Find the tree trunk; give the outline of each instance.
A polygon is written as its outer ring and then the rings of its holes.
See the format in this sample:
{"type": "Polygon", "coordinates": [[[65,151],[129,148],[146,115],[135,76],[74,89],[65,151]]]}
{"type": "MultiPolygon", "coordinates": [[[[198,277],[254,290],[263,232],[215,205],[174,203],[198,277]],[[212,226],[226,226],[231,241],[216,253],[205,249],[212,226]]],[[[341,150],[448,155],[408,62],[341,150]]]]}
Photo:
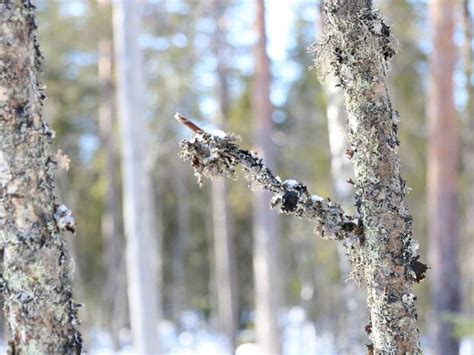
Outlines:
{"type": "Polygon", "coordinates": [[[453,75],[455,60],[455,48],[453,40],[454,24],[454,0],[432,0],[430,4],[430,14],[433,46],[430,64],[430,79],[427,103],[428,125],[428,150],[427,154],[428,170],[427,188],[428,192],[428,233],[430,245],[430,263],[432,267],[431,296],[433,315],[431,325],[433,349],[435,354],[458,354],[459,342],[452,336],[453,326],[446,318],[449,313],[458,311],[460,302],[458,260],[458,210],[457,191],[458,169],[458,139],[456,123],[456,115],[453,97],[453,75]]]}
{"type": "MultiPolygon", "coordinates": [[[[215,281],[217,292],[218,324],[220,330],[226,334],[233,348],[236,344],[236,336],[238,324],[238,308],[236,263],[230,216],[227,201],[227,184],[224,178],[217,178],[212,181],[212,204],[215,265],[215,281]]],[[[215,115],[214,122],[218,127],[225,127],[225,120],[227,116],[229,104],[227,79],[225,59],[225,45],[223,23],[225,19],[224,14],[226,5],[217,0],[212,3],[216,29],[214,35],[214,44],[213,48],[217,63],[218,84],[216,94],[218,101],[218,111],[215,115]]]]}
{"type": "MultiPolygon", "coordinates": [[[[279,278],[277,255],[279,236],[278,219],[268,208],[269,194],[259,187],[255,193],[253,203],[254,257],[254,279],[256,316],[255,325],[257,340],[262,352],[268,354],[277,354],[281,353],[280,335],[278,324],[278,303],[280,299],[279,278]]],[[[265,11],[264,0],[256,0],[256,20],[257,42],[255,50],[255,62],[254,110],[255,117],[254,130],[254,140],[255,148],[267,162],[269,166],[274,166],[274,148],[271,140],[272,130],[272,106],[270,100],[270,80],[269,61],[266,51],[265,11]]]]}
{"type": "Polygon", "coordinates": [[[189,197],[189,191],[186,182],[186,177],[184,174],[182,165],[176,166],[175,189],[177,201],[176,209],[177,229],[177,233],[172,246],[172,255],[171,266],[173,278],[173,288],[172,292],[173,298],[172,300],[173,316],[178,323],[185,308],[186,302],[185,298],[186,292],[185,257],[185,248],[186,240],[191,237],[190,213],[188,204],[183,202],[189,197]]]}
{"type": "Polygon", "coordinates": [[[462,133],[463,179],[462,194],[464,211],[463,212],[463,237],[460,242],[463,247],[461,250],[460,260],[467,261],[461,263],[462,269],[461,280],[463,280],[463,295],[469,295],[463,300],[468,308],[463,311],[474,312],[474,279],[470,276],[474,274],[474,263],[470,261],[474,252],[474,217],[474,112],[474,87],[473,76],[474,56],[472,42],[473,22],[468,0],[462,0],[462,27],[464,36],[462,50],[464,73],[466,83],[465,88],[467,95],[466,104],[464,108],[464,119],[462,133]]]}
{"type": "Polygon", "coordinates": [[[325,0],[324,11],[327,25],[324,36],[315,49],[320,64],[330,63],[331,69],[345,93],[345,102],[349,120],[349,152],[354,162],[356,205],[364,230],[364,235],[350,250],[357,252],[351,256],[354,266],[353,276],[366,282],[368,293],[367,299],[371,321],[370,325],[366,328],[373,342],[368,348],[376,353],[420,353],[416,320],[415,297],[412,292],[412,281],[421,279],[425,266],[417,261],[416,245],[411,236],[411,218],[404,204],[405,182],[400,176],[397,133],[398,114],[392,109],[385,82],[388,61],[395,53],[391,45],[390,30],[382,20],[380,14],[374,11],[369,0],[325,0]]]}
{"type": "Polygon", "coordinates": [[[114,39],[119,117],[121,125],[122,157],[123,205],[125,232],[127,242],[126,255],[129,307],[134,346],[138,353],[159,353],[158,325],[160,319],[161,291],[160,278],[157,272],[160,263],[158,251],[159,240],[154,223],[155,212],[154,205],[154,197],[149,166],[147,161],[146,130],[145,124],[143,63],[138,41],[140,29],[139,3],[132,1],[121,0],[114,3],[114,39]]]}
{"type": "MultiPolygon", "coordinates": [[[[104,262],[106,266],[106,277],[104,289],[104,301],[107,306],[106,321],[113,340],[115,350],[118,350],[118,332],[123,325],[123,293],[126,289],[122,289],[121,275],[117,270],[123,269],[121,264],[122,256],[120,252],[122,248],[119,233],[119,220],[116,193],[117,184],[115,175],[117,170],[115,158],[115,129],[113,121],[114,110],[113,79],[113,51],[111,37],[104,35],[99,39],[98,52],[98,71],[100,91],[99,118],[99,129],[105,155],[105,204],[102,219],[102,233],[104,240],[104,262]]],[[[107,1],[98,1],[99,9],[107,10],[110,5],[107,1]]]]}
{"type": "MultiPolygon", "coordinates": [[[[333,76],[329,76],[326,80],[323,86],[326,93],[327,101],[327,108],[326,108],[328,123],[329,141],[331,156],[331,172],[335,195],[336,198],[346,212],[353,210],[354,190],[349,180],[354,178],[353,165],[346,155],[347,143],[346,123],[348,119],[344,106],[344,99],[342,91],[336,86],[337,81],[333,76]]],[[[342,301],[344,305],[340,323],[342,327],[341,332],[341,336],[338,342],[338,348],[343,354],[358,353],[362,353],[363,336],[361,330],[364,327],[366,319],[365,304],[362,291],[358,288],[354,280],[347,280],[350,274],[351,268],[350,264],[346,256],[346,248],[338,242],[337,247],[339,265],[341,273],[342,301]]]]}
{"type": "Polygon", "coordinates": [[[9,354],[24,354],[80,353],[82,349],[81,335],[78,330],[77,305],[73,302],[71,280],[72,262],[62,235],[63,230],[74,230],[74,221],[65,205],[57,206],[54,193],[54,168],[61,163],[60,156],[49,156],[48,147],[54,134],[42,117],[42,107],[45,96],[38,78],[41,74],[41,64],[34,7],[30,2],[7,0],[0,3],[0,186],[0,236],[3,249],[3,272],[0,278],[4,299],[4,310],[11,332],[12,338],[9,343],[9,354]]]}

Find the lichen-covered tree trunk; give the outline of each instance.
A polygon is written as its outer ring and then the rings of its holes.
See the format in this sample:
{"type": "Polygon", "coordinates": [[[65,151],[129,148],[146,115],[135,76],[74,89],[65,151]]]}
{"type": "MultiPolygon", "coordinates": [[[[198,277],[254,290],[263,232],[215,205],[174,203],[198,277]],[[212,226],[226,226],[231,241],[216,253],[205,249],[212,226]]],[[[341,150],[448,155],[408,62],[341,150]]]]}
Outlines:
{"type": "Polygon", "coordinates": [[[401,177],[398,150],[397,128],[399,121],[397,113],[391,106],[385,81],[388,61],[395,53],[390,35],[390,29],[383,21],[379,13],[373,10],[371,0],[326,0],[324,6],[326,24],[324,36],[314,48],[321,66],[329,55],[330,70],[336,77],[345,94],[345,102],[349,120],[349,153],[353,158],[355,178],[356,207],[364,229],[364,235],[357,243],[351,256],[354,267],[353,275],[366,283],[368,295],[367,299],[371,322],[367,328],[373,344],[368,347],[377,353],[416,353],[420,352],[418,331],[416,323],[415,297],[412,291],[412,282],[417,276],[415,268],[424,266],[416,261],[416,246],[411,237],[411,218],[404,204],[405,183],[401,177]]]}
{"type": "MultiPolygon", "coordinates": [[[[238,303],[236,259],[232,233],[232,223],[227,201],[228,192],[227,183],[223,177],[212,181],[212,203],[215,268],[215,281],[217,292],[217,312],[219,329],[226,334],[232,346],[235,347],[238,323],[238,303]]],[[[213,50],[217,63],[217,78],[216,95],[218,99],[218,109],[214,118],[214,123],[219,127],[225,127],[225,119],[228,115],[229,99],[229,90],[227,80],[227,70],[225,60],[225,30],[223,26],[226,20],[225,16],[226,4],[220,0],[216,0],[212,3],[215,25],[213,50]]]]}
{"type": "Polygon", "coordinates": [[[455,0],[432,0],[429,5],[432,31],[432,53],[430,59],[430,78],[427,102],[428,126],[427,175],[428,233],[430,263],[432,268],[431,276],[431,301],[433,313],[430,324],[434,354],[458,354],[459,342],[452,336],[453,326],[446,318],[449,314],[459,310],[460,300],[460,285],[458,265],[458,241],[459,237],[457,184],[458,176],[458,140],[455,108],[453,94],[453,78],[455,59],[455,46],[453,41],[454,27],[454,16],[455,0]]]}
{"type": "MultiPolygon", "coordinates": [[[[331,172],[335,195],[338,201],[346,212],[353,210],[354,196],[354,190],[350,182],[354,176],[352,163],[346,155],[347,143],[346,125],[347,117],[344,106],[344,98],[341,90],[336,86],[337,82],[334,77],[330,76],[325,81],[323,86],[326,94],[327,100],[326,112],[328,121],[329,141],[331,156],[331,172]]],[[[361,353],[364,339],[362,330],[366,321],[366,307],[362,290],[358,288],[354,280],[347,280],[351,270],[351,266],[346,256],[346,249],[342,243],[337,243],[337,249],[341,274],[342,301],[344,306],[341,316],[341,335],[338,341],[338,349],[344,354],[361,353]]]]}
{"type": "MultiPolygon", "coordinates": [[[[277,217],[269,211],[267,205],[268,193],[259,187],[255,192],[253,202],[253,223],[254,253],[253,257],[254,271],[255,303],[256,313],[255,326],[257,342],[261,349],[262,353],[278,355],[281,351],[280,336],[278,325],[278,303],[280,299],[277,256],[279,239],[278,234],[279,230],[277,217]]],[[[266,50],[265,8],[263,0],[256,0],[256,25],[257,42],[255,48],[255,79],[253,95],[253,104],[255,116],[254,123],[254,140],[255,148],[269,164],[273,165],[274,148],[271,140],[272,124],[272,108],[270,100],[270,80],[269,61],[266,50]]]]}
{"type": "Polygon", "coordinates": [[[139,2],[124,0],[114,1],[114,43],[117,85],[117,94],[122,150],[123,210],[126,239],[126,256],[129,308],[133,339],[135,351],[141,354],[152,354],[159,353],[158,327],[161,314],[161,293],[159,269],[161,262],[158,246],[161,239],[155,224],[156,217],[147,143],[147,132],[145,122],[145,97],[142,55],[138,43],[141,25],[139,10],[139,2]]]}
{"type": "Polygon", "coordinates": [[[54,193],[54,168],[62,161],[60,156],[50,156],[48,148],[54,134],[42,117],[42,107],[44,98],[43,87],[39,81],[41,56],[37,39],[37,28],[33,5],[29,1],[7,0],[0,3],[0,241],[3,252],[3,272],[0,279],[4,298],[4,309],[12,337],[9,343],[9,352],[13,354],[68,354],[81,352],[81,336],[78,330],[77,306],[72,299],[71,273],[72,269],[71,260],[62,235],[64,230],[74,230],[74,222],[69,210],[63,205],[57,206],[54,193]]]}

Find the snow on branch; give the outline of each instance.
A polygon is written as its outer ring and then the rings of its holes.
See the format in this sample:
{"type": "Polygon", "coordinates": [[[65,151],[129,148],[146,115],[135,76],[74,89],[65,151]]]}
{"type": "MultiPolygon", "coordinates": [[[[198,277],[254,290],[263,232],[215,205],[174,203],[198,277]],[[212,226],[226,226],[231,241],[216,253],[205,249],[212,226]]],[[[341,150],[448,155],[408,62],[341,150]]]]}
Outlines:
{"type": "Polygon", "coordinates": [[[255,153],[240,148],[236,143],[238,139],[235,135],[222,132],[218,130],[206,132],[188,119],[177,113],[174,118],[194,132],[193,138],[187,140],[183,140],[180,145],[180,157],[186,161],[190,161],[200,186],[202,185],[203,177],[212,179],[217,176],[235,177],[235,168],[240,165],[246,174],[247,180],[257,183],[274,194],[271,200],[270,207],[280,213],[291,214],[301,218],[316,222],[315,233],[326,239],[349,240],[359,239],[363,235],[363,230],[358,220],[345,214],[341,207],[328,198],[324,199],[316,195],[311,195],[305,185],[295,180],[283,180],[274,174],[255,153]]]}

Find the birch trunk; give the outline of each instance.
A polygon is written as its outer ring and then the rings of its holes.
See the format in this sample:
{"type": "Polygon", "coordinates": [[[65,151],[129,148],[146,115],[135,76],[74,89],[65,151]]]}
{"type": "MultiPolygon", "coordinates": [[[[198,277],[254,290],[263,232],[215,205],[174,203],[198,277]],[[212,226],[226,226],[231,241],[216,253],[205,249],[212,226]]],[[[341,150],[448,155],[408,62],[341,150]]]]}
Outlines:
{"type": "MultiPolygon", "coordinates": [[[[255,324],[257,342],[261,349],[262,353],[278,355],[281,351],[280,334],[278,323],[278,302],[280,298],[279,282],[278,277],[277,251],[279,239],[278,221],[275,215],[268,210],[268,204],[269,194],[262,189],[257,189],[254,195],[253,206],[253,212],[254,257],[253,255],[256,317],[255,324]]],[[[274,166],[274,148],[271,140],[272,128],[272,106],[270,100],[270,80],[269,61],[266,51],[265,11],[264,0],[256,0],[256,20],[257,42],[255,50],[255,64],[254,111],[255,115],[254,132],[254,143],[257,150],[270,166],[274,166]]]]}
{"type": "Polygon", "coordinates": [[[458,169],[458,139],[456,123],[456,115],[453,96],[453,76],[455,60],[455,48],[453,40],[454,26],[454,0],[434,0],[429,3],[433,47],[430,64],[430,79],[427,103],[428,125],[428,150],[427,154],[428,168],[427,188],[428,194],[428,233],[430,245],[430,263],[432,268],[431,291],[431,298],[433,314],[431,325],[433,350],[435,354],[458,354],[459,342],[452,336],[453,326],[445,317],[450,313],[458,311],[460,302],[458,259],[458,202],[457,191],[458,169]]]}
{"type": "MultiPolygon", "coordinates": [[[[232,238],[231,218],[227,202],[227,184],[224,178],[219,178],[212,181],[212,203],[215,269],[215,282],[217,290],[218,325],[220,330],[226,334],[233,348],[236,344],[236,336],[238,324],[238,308],[236,264],[234,245],[232,238]]],[[[214,36],[214,53],[217,63],[217,69],[218,83],[216,95],[218,99],[218,111],[215,115],[214,122],[218,127],[224,127],[229,105],[225,58],[225,45],[223,24],[225,20],[224,14],[226,5],[217,0],[212,3],[216,26],[214,36]]]]}
{"type": "MultiPolygon", "coordinates": [[[[113,120],[114,111],[113,94],[113,53],[112,42],[108,35],[104,35],[99,39],[98,52],[98,71],[100,90],[100,102],[98,115],[99,123],[99,129],[105,155],[105,178],[106,184],[104,212],[102,216],[102,232],[104,240],[105,250],[104,260],[107,272],[104,289],[104,299],[107,306],[106,317],[107,326],[113,338],[114,348],[118,350],[118,335],[124,316],[123,305],[125,301],[123,297],[124,288],[118,270],[122,270],[122,265],[121,245],[119,233],[119,218],[117,208],[118,201],[116,195],[117,182],[115,176],[117,169],[115,158],[115,132],[113,120]]],[[[105,11],[110,7],[108,2],[99,0],[98,5],[100,10],[105,11]]]]}
{"type": "MultiPolygon", "coordinates": [[[[326,80],[323,86],[326,93],[327,101],[327,113],[329,137],[329,141],[331,156],[331,172],[335,195],[337,200],[345,211],[349,211],[353,210],[354,190],[352,186],[348,181],[354,178],[353,165],[346,155],[347,143],[346,125],[348,120],[344,105],[344,97],[342,91],[336,86],[337,81],[333,76],[329,76],[326,80]]],[[[342,321],[341,337],[338,341],[338,348],[343,354],[362,353],[363,338],[361,330],[364,326],[366,320],[365,303],[363,299],[363,294],[354,281],[348,279],[351,271],[351,266],[346,256],[346,249],[342,244],[338,243],[337,248],[339,259],[339,265],[342,277],[341,281],[342,293],[342,300],[344,304],[344,311],[341,317],[342,321]]]]}
{"type": "Polygon", "coordinates": [[[45,96],[39,78],[41,74],[40,64],[42,59],[37,38],[37,27],[33,4],[26,1],[7,0],[0,3],[0,212],[0,240],[3,251],[3,262],[0,283],[4,298],[4,310],[12,337],[9,343],[9,354],[25,354],[80,353],[82,349],[81,335],[78,330],[77,305],[73,302],[71,279],[72,264],[63,235],[64,230],[74,230],[74,222],[69,210],[63,205],[57,206],[54,191],[54,169],[61,161],[59,156],[54,157],[49,154],[49,145],[54,134],[42,117],[42,107],[45,96]]]}
{"type": "Polygon", "coordinates": [[[159,260],[157,256],[159,240],[154,223],[155,214],[151,176],[147,162],[146,129],[145,125],[143,64],[141,52],[138,45],[140,30],[139,2],[121,0],[114,3],[114,40],[119,116],[121,127],[122,154],[123,206],[126,241],[127,239],[126,256],[129,307],[134,347],[138,353],[159,353],[158,325],[160,318],[161,290],[160,279],[157,273],[159,260]]]}
{"type": "Polygon", "coordinates": [[[420,353],[416,320],[415,297],[412,291],[412,281],[421,279],[424,265],[417,261],[416,245],[411,236],[412,220],[404,204],[405,182],[400,176],[398,149],[399,142],[397,137],[398,115],[391,105],[385,81],[388,62],[395,52],[392,47],[389,27],[384,23],[379,13],[373,10],[371,0],[325,0],[324,11],[327,25],[324,36],[315,49],[321,65],[329,55],[330,68],[343,88],[349,121],[349,152],[353,159],[355,176],[356,205],[364,230],[364,237],[358,241],[356,257],[352,256],[354,267],[353,275],[366,282],[368,294],[367,299],[371,321],[367,329],[373,342],[368,349],[377,353],[420,353]]]}

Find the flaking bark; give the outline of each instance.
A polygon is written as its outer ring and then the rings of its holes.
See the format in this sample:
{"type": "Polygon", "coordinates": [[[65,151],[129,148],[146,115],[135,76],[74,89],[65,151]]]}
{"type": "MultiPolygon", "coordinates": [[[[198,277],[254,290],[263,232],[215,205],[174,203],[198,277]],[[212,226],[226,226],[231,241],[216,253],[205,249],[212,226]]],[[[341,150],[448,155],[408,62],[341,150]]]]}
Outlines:
{"type": "Polygon", "coordinates": [[[42,59],[37,38],[37,28],[33,5],[29,1],[7,0],[0,3],[0,241],[4,257],[0,286],[4,296],[4,310],[12,335],[8,351],[12,354],[68,354],[81,352],[82,342],[78,327],[77,311],[79,306],[72,300],[71,262],[62,233],[66,230],[74,231],[74,220],[65,205],[57,206],[54,191],[54,170],[59,161],[49,154],[49,145],[54,134],[42,117],[42,107],[45,96],[38,78],[41,73],[40,64],[42,59]]]}

